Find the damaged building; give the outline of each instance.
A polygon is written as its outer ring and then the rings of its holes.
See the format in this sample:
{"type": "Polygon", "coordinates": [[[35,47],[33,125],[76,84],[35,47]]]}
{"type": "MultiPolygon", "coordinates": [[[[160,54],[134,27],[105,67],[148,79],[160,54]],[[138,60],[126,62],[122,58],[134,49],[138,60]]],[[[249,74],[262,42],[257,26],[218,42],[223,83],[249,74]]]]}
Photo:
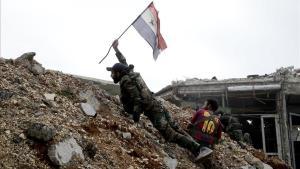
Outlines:
{"type": "Polygon", "coordinates": [[[278,69],[275,73],[263,75],[250,75],[246,78],[219,80],[215,77],[209,80],[193,79],[189,79],[185,81],[177,81],[157,92],[156,95],[160,96],[182,107],[191,107],[196,109],[207,99],[216,99],[220,105],[219,109],[225,113],[238,118],[242,126],[243,133],[250,133],[252,144],[255,148],[263,150],[268,156],[277,156],[285,161],[295,168],[300,169],[300,69],[295,69],[292,67],[278,69]]]}

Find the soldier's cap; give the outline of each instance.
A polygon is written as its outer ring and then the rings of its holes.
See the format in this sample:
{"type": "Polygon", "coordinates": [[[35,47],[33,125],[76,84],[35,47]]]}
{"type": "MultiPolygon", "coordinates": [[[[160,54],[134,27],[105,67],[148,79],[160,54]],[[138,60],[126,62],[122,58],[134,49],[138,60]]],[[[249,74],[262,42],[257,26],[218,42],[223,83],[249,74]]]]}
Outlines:
{"type": "Polygon", "coordinates": [[[121,63],[117,63],[115,64],[111,67],[107,67],[106,70],[108,71],[112,71],[112,70],[116,71],[121,72],[125,70],[128,70],[130,68],[126,65],[121,63]]]}

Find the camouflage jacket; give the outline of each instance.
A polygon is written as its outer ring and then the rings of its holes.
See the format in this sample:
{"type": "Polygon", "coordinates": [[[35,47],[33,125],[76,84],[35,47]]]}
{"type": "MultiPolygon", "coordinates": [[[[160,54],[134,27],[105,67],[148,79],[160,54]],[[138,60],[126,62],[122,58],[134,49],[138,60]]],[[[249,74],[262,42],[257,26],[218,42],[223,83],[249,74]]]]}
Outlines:
{"type": "Polygon", "coordinates": [[[150,120],[154,118],[154,115],[156,115],[164,112],[162,104],[152,95],[150,98],[143,98],[142,96],[141,89],[139,89],[137,82],[132,78],[131,74],[134,72],[130,72],[130,73],[123,76],[120,81],[120,90],[121,92],[120,99],[126,112],[132,114],[133,114],[133,118],[135,122],[139,122],[140,114],[144,112],[146,116],[147,116],[151,119],[150,120]]]}
{"type": "MultiPolygon", "coordinates": [[[[122,104],[125,111],[130,114],[133,114],[133,120],[138,123],[140,116],[140,114],[144,112],[146,116],[148,116],[150,120],[152,120],[157,117],[158,114],[162,114],[165,111],[162,105],[152,94],[152,93],[145,84],[141,77],[139,78],[141,78],[140,82],[136,81],[136,76],[139,76],[139,74],[132,71],[130,71],[130,72],[122,77],[119,84],[120,84],[120,89],[121,93],[120,98],[122,104]],[[141,80],[144,84],[142,85],[138,83],[142,83],[141,82],[141,80]],[[147,93],[147,97],[145,97],[145,93],[147,93]]],[[[121,52],[117,52],[116,55],[120,63],[124,63],[122,64],[128,65],[125,58],[122,54],[121,52]]]]}
{"type": "Polygon", "coordinates": [[[115,54],[119,61],[119,62],[128,66],[128,64],[126,60],[126,59],[121,52],[116,52],[115,54]]]}

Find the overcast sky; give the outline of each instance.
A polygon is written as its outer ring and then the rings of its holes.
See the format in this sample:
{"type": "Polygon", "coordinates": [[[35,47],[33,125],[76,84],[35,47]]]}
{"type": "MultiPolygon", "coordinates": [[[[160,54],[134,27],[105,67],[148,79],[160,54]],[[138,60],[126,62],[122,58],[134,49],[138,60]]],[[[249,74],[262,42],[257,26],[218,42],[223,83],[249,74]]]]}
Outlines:
{"type": "MultiPolygon", "coordinates": [[[[245,77],[250,74],[259,74],[272,73],[278,68],[292,65],[300,69],[300,0],[166,0],[155,0],[154,4],[158,10],[161,23],[161,32],[167,44],[168,48],[159,55],[156,62],[152,57],[152,49],[132,26],[119,41],[119,47],[129,62],[135,65],[135,71],[140,72],[151,90],[156,91],[170,84],[172,80],[183,80],[187,78],[210,78],[215,76],[219,79],[245,77]]],[[[122,32],[145,8],[152,1],[146,0],[132,0],[128,1],[120,0],[1,0],[1,55],[5,58],[15,58],[26,52],[34,51],[38,54],[35,59],[48,69],[60,70],[65,73],[70,73],[102,79],[110,80],[110,73],[104,69],[114,64],[117,60],[112,50],[108,58],[101,64],[97,64],[105,54],[113,40],[119,36],[122,32]]]]}

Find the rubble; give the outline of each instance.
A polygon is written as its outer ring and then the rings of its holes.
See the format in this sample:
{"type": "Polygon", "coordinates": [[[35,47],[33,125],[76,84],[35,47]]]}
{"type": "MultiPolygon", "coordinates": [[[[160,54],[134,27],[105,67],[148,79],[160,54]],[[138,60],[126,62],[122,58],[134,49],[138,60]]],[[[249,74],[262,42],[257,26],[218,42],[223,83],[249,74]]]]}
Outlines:
{"type": "Polygon", "coordinates": [[[12,97],[13,93],[12,93],[8,91],[2,90],[4,91],[0,91],[0,98],[1,102],[3,100],[10,99],[8,98],[12,97]]]}
{"type": "MultiPolygon", "coordinates": [[[[237,142],[233,141],[225,133],[221,142],[215,146],[213,154],[208,158],[196,163],[191,153],[175,144],[166,142],[145,116],[141,115],[141,127],[134,127],[133,122],[124,111],[118,97],[110,95],[96,84],[87,82],[61,72],[46,70],[37,74],[30,69],[36,65],[41,65],[33,59],[35,53],[28,53],[15,60],[1,60],[0,65],[0,150],[0,168],[54,168],[58,165],[63,165],[70,168],[116,168],[127,169],[158,168],[185,168],[202,169],[206,168],[217,169],[238,169],[244,166],[253,166],[245,160],[246,155],[254,159],[253,148],[246,146],[242,148],[237,142]],[[89,105],[93,108],[91,114],[97,113],[97,116],[89,116],[85,114],[82,105],[89,105]]],[[[167,109],[171,112],[182,128],[186,128],[188,121],[191,116],[192,110],[183,110],[174,105],[162,100],[167,109]]],[[[256,157],[264,163],[274,166],[269,158],[261,159],[256,157]]]]}
{"type": "Polygon", "coordinates": [[[40,123],[33,123],[29,128],[27,131],[28,138],[29,137],[37,140],[46,142],[50,140],[54,137],[56,133],[55,129],[52,128],[40,123]]]}
{"type": "Polygon", "coordinates": [[[45,93],[44,96],[46,100],[54,101],[56,95],[52,93],[45,93]]]}
{"type": "Polygon", "coordinates": [[[38,64],[34,64],[30,67],[30,71],[35,75],[40,75],[44,73],[45,71],[45,69],[41,66],[43,65],[38,64]]]}
{"type": "Polygon", "coordinates": [[[131,138],[131,133],[129,132],[124,132],[123,134],[122,132],[122,137],[127,140],[130,140],[131,138]]]}
{"type": "Polygon", "coordinates": [[[81,91],[79,94],[81,99],[86,101],[89,105],[94,106],[92,107],[96,110],[99,110],[100,103],[96,97],[95,96],[93,92],[94,91],[88,90],[84,92],[81,91]]]}
{"type": "Polygon", "coordinates": [[[96,115],[96,111],[95,110],[90,104],[86,103],[82,103],[80,104],[81,106],[82,111],[83,110],[86,115],[91,116],[95,116],[96,115]]]}
{"type": "Polygon", "coordinates": [[[169,157],[165,157],[164,160],[165,163],[169,169],[176,169],[178,163],[177,159],[173,159],[169,157]]]}
{"type": "Polygon", "coordinates": [[[5,63],[5,59],[2,57],[0,57],[0,64],[3,63],[5,63]]]}
{"type": "Polygon", "coordinates": [[[82,149],[78,144],[74,138],[70,138],[63,140],[63,141],[49,147],[48,154],[49,158],[54,164],[62,166],[67,164],[76,156],[83,160],[84,160],[84,156],[82,150],[82,149]]]}

